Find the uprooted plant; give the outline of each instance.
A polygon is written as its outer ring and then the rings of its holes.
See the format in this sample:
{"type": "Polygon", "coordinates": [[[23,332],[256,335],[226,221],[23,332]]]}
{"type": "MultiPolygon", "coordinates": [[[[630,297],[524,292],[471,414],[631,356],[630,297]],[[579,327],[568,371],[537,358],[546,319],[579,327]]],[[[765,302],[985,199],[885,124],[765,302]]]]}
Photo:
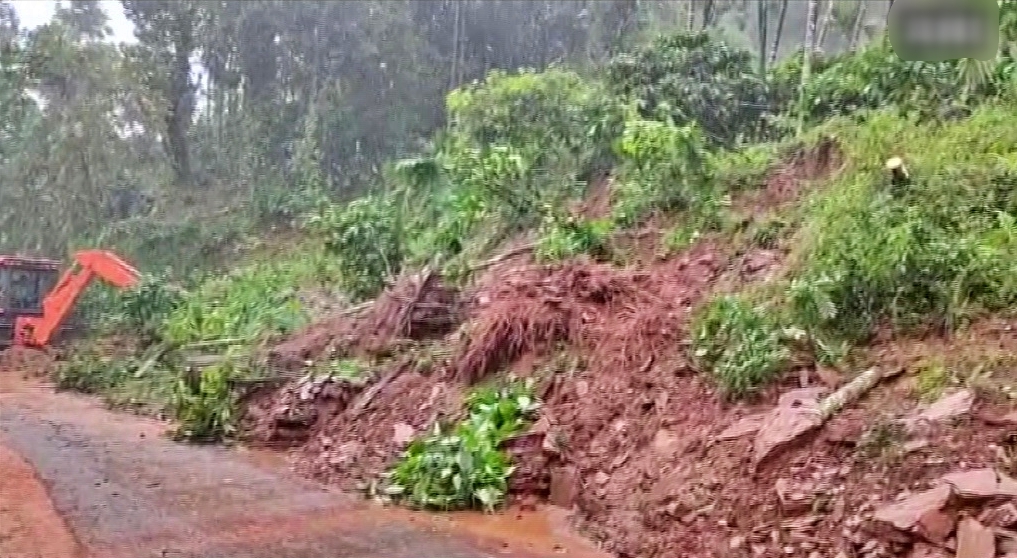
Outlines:
{"type": "Polygon", "coordinates": [[[178,423],[174,436],[180,440],[200,442],[209,441],[217,441],[232,435],[236,428],[236,400],[230,388],[230,380],[238,375],[231,361],[227,359],[220,363],[193,374],[178,379],[173,395],[173,406],[178,423]]]}
{"type": "Polygon", "coordinates": [[[511,381],[503,386],[478,388],[469,395],[466,402],[466,418],[451,427],[436,423],[428,434],[412,442],[401,459],[390,472],[385,493],[393,499],[403,501],[414,507],[446,510],[479,507],[490,512],[503,502],[513,468],[506,451],[500,447],[504,441],[524,429],[539,407],[539,402],[533,397],[533,381],[511,381]]]}

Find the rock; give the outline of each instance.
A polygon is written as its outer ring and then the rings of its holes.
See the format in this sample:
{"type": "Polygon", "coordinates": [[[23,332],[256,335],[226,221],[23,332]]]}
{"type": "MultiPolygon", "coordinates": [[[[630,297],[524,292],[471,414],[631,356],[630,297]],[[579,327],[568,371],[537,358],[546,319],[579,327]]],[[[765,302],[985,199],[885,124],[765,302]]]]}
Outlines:
{"type": "Polygon", "coordinates": [[[717,437],[717,440],[723,441],[736,439],[757,432],[760,428],[766,415],[763,413],[743,417],[720,433],[717,437]]]}
{"type": "Polygon", "coordinates": [[[551,481],[550,492],[546,500],[552,505],[568,509],[572,509],[579,497],[579,475],[575,467],[565,466],[551,470],[551,481]]]}
{"type": "Polygon", "coordinates": [[[397,423],[393,425],[393,442],[399,445],[407,444],[414,439],[416,432],[414,427],[405,423],[397,423]]]}
{"type": "Polygon", "coordinates": [[[942,397],[914,416],[903,420],[910,430],[921,423],[934,423],[963,415],[971,411],[974,400],[974,393],[970,390],[961,390],[942,397]]]}
{"type": "Polygon", "coordinates": [[[990,425],[1001,426],[1012,426],[1017,425],[1017,411],[1001,415],[997,415],[981,414],[977,416],[978,419],[990,425]]]}
{"type": "Polygon", "coordinates": [[[558,441],[558,436],[553,433],[549,432],[544,434],[541,446],[542,451],[555,456],[560,455],[560,449],[558,441]]]}
{"type": "Polygon", "coordinates": [[[743,536],[735,536],[730,539],[729,544],[729,549],[734,550],[740,549],[745,546],[746,542],[746,538],[743,536]]]}
{"type": "Polygon", "coordinates": [[[330,465],[335,466],[342,466],[356,460],[360,455],[365,447],[363,443],[356,441],[349,441],[339,445],[335,450],[331,452],[328,460],[330,465]]]}
{"type": "Polygon", "coordinates": [[[902,448],[904,453],[909,453],[923,449],[930,446],[929,440],[925,439],[919,439],[915,440],[910,440],[904,443],[902,448]]]}
{"type": "Polygon", "coordinates": [[[768,413],[761,425],[754,441],[753,454],[753,462],[756,467],[770,455],[789,445],[802,435],[822,425],[822,419],[817,410],[807,403],[800,401],[800,407],[779,407],[768,413]]]}
{"type": "Polygon", "coordinates": [[[940,510],[944,507],[951,495],[951,486],[941,485],[929,490],[913,494],[897,502],[876,509],[873,516],[874,521],[887,524],[901,531],[910,532],[926,514],[940,510]]]}
{"type": "Polygon", "coordinates": [[[546,417],[540,417],[533,425],[529,430],[529,432],[534,434],[539,433],[545,434],[549,432],[551,428],[550,420],[546,417]]]}
{"type": "Polygon", "coordinates": [[[991,508],[987,509],[978,517],[978,521],[984,525],[991,527],[1008,528],[1017,525],[1017,504],[1010,502],[991,508]]]}
{"type": "Polygon", "coordinates": [[[949,553],[940,547],[920,542],[918,542],[913,545],[911,552],[908,554],[908,558],[950,558],[949,553]]]}
{"type": "Polygon", "coordinates": [[[956,558],[994,558],[996,550],[995,537],[992,530],[984,526],[974,519],[965,517],[958,526],[956,558]]]}
{"type": "Polygon", "coordinates": [[[775,482],[774,489],[778,496],[782,512],[786,515],[795,515],[803,513],[811,509],[813,502],[811,495],[800,490],[794,490],[788,480],[782,478],[775,482]]]}
{"type": "Polygon", "coordinates": [[[1004,497],[1017,498],[1017,481],[990,468],[984,468],[948,474],[940,478],[940,482],[950,486],[957,495],[963,498],[985,498],[1004,497]]]}
{"type": "Polygon", "coordinates": [[[606,484],[610,479],[610,475],[602,471],[598,471],[594,476],[594,483],[601,486],[606,484]]]}
{"type": "Polygon", "coordinates": [[[576,384],[575,390],[578,397],[582,398],[586,396],[589,392],[590,387],[588,382],[584,380],[579,380],[576,384]]]}
{"type": "Polygon", "coordinates": [[[918,534],[930,542],[938,544],[944,544],[953,531],[956,524],[956,520],[954,516],[944,511],[938,509],[929,511],[922,515],[919,519],[913,530],[918,534]]]}
{"type": "Polygon", "coordinates": [[[676,452],[679,442],[677,435],[666,429],[661,429],[657,431],[651,444],[654,451],[660,455],[666,457],[673,456],[676,452]]]}

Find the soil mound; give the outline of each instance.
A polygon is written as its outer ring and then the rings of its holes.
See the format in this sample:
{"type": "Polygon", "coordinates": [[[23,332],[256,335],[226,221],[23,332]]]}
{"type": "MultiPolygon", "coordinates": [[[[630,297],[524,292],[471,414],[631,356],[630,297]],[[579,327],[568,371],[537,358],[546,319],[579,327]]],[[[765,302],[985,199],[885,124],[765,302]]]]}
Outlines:
{"type": "Polygon", "coordinates": [[[640,368],[651,355],[674,355],[679,348],[688,311],[722,269],[725,260],[714,247],[704,244],[675,259],[646,270],[620,270],[605,264],[572,262],[557,266],[526,266],[481,281],[482,287],[476,292],[470,321],[454,363],[455,380],[471,383],[529,353],[548,353],[560,342],[581,350],[605,366],[640,368]]]}
{"type": "Polygon", "coordinates": [[[301,450],[296,467],[303,474],[350,489],[358,489],[375,480],[378,474],[384,471],[411,439],[438,421],[451,420],[460,413],[462,398],[461,387],[421,373],[412,368],[412,363],[402,363],[385,375],[392,379],[364,407],[354,404],[331,416],[301,450]]]}
{"type": "Polygon", "coordinates": [[[341,379],[325,376],[316,377],[310,374],[299,380],[287,383],[282,386],[270,385],[247,394],[241,404],[244,411],[241,420],[240,429],[246,442],[252,445],[285,448],[298,446],[307,441],[319,420],[342,410],[361,389],[360,385],[341,379]]]}
{"type": "Polygon", "coordinates": [[[844,161],[843,154],[835,138],[826,136],[813,148],[798,147],[784,156],[782,164],[769,175],[764,192],[768,207],[780,205],[796,200],[802,189],[809,181],[825,178],[840,168],[844,161]]]}
{"type": "MultiPolygon", "coordinates": [[[[568,435],[575,440],[590,440],[620,409],[637,402],[632,393],[654,383],[657,375],[676,379],[685,369],[682,352],[690,307],[708,290],[711,281],[723,270],[724,260],[712,245],[703,244],[682,256],[646,271],[622,270],[605,265],[577,262],[554,266],[527,265],[482,278],[470,301],[470,327],[456,334],[453,351],[446,360],[430,363],[431,376],[423,374],[418,363],[408,359],[382,374],[384,384],[366,405],[354,404],[334,413],[303,447],[298,468],[306,474],[351,488],[372,480],[392,462],[411,436],[437,421],[455,418],[459,413],[463,388],[488,374],[523,360],[536,360],[569,347],[590,356],[591,366],[579,376],[593,379],[607,391],[574,399],[576,387],[591,380],[579,380],[564,387],[555,382],[545,385],[551,416],[577,422],[568,435]]],[[[523,463],[512,483],[514,490],[546,496],[550,481],[546,456],[514,447],[540,461],[523,463]]]]}
{"type": "MultiPolygon", "coordinates": [[[[731,258],[721,247],[703,239],[678,256],[633,270],[580,261],[551,266],[511,264],[490,269],[464,303],[468,325],[445,339],[451,353],[423,366],[411,357],[389,367],[372,387],[321,414],[299,453],[297,467],[303,473],[348,488],[364,487],[385,470],[412,437],[437,422],[457,418],[464,389],[491,374],[548,363],[549,357],[565,353],[575,358],[570,368],[545,379],[540,395],[545,404],[533,430],[506,443],[518,467],[510,483],[512,493],[533,495],[574,511],[581,530],[619,557],[841,557],[952,556],[986,558],[1017,552],[1017,493],[1010,478],[1017,474],[1017,413],[1011,403],[991,401],[950,388],[941,401],[919,403],[914,395],[914,374],[898,375],[760,464],[754,460],[754,434],[762,429],[758,419],[787,397],[777,385],[750,403],[728,404],[717,396],[710,380],[693,373],[688,358],[690,309],[734,274],[740,283],[759,280],[782,261],[779,250],[765,250],[731,258]]],[[[840,166],[841,154],[831,138],[812,151],[800,151],[774,173],[759,205],[764,212],[796,198],[802,180],[824,176],[840,166]]],[[[933,342],[934,352],[952,357],[988,338],[1012,384],[1017,375],[1017,338],[1012,333],[1016,322],[972,327],[972,336],[933,342]]],[[[405,286],[405,294],[378,302],[386,319],[358,321],[368,338],[410,336],[406,310],[417,295],[405,286]]],[[[845,382],[841,371],[818,369],[810,363],[784,382],[824,395],[845,382]]],[[[901,356],[901,339],[875,349],[866,364],[898,369],[909,367],[931,348],[918,346],[901,356]]],[[[957,369],[974,370],[986,357],[982,350],[977,361],[956,363],[957,369]]]]}

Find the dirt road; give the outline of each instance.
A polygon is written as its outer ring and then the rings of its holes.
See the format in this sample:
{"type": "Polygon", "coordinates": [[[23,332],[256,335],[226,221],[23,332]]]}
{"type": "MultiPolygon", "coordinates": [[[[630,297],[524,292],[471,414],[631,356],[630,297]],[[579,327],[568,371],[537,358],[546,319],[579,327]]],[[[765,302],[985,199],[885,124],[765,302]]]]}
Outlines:
{"type": "Polygon", "coordinates": [[[6,558],[155,558],[478,558],[490,556],[540,557],[545,556],[599,556],[574,538],[556,531],[505,534],[503,526],[488,519],[441,520],[428,516],[382,510],[350,496],[331,492],[289,474],[276,457],[218,447],[194,447],[174,443],[161,436],[166,426],[158,422],[109,412],[88,398],[52,392],[48,387],[9,378],[0,379],[0,552],[6,558]]]}

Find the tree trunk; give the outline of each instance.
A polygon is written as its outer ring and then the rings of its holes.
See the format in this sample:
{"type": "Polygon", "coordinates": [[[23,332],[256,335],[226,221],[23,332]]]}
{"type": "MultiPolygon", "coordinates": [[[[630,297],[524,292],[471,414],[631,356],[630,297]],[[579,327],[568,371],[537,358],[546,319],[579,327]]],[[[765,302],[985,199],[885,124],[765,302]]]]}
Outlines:
{"type": "Polygon", "coordinates": [[[811,77],[811,70],[816,34],[816,16],[818,8],[818,0],[808,0],[803,58],[803,61],[799,91],[799,120],[797,130],[799,134],[803,131],[805,122],[806,105],[807,103],[805,95],[806,86],[811,77]]]}
{"type": "Polygon", "coordinates": [[[704,5],[704,10],[703,19],[702,30],[706,30],[709,26],[713,24],[713,21],[715,13],[715,0],[705,0],[704,5]]]}
{"type": "Polygon", "coordinates": [[[756,4],[757,18],[757,27],[759,51],[759,73],[761,76],[765,75],[767,67],[768,25],[768,0],[757,0],[756,4]]]}
{"type": "Polygon", "coordinates": [[[778,18],[777,28],[776,29],[772,47],[769,54],[768,65],[773,66],[777,60],[781,38],[784,28],[789,2],[789,0],[782,0],[781,7],[778,18]]]}
{"type": "Polygon", "coordinates": [[[452,47],[452,55],[450,75],[448,90],[451,91],[457,88],[459,72],[458,68],[460,43],[461,43],[460,34],[460,29],[462,2],[458,1],[454,3],[454,11],[452,47]]]}
{"type": "Polygon", "coordinates": [[[818,29],[815,47],[818,50],[823,50],[830,25],[834,19],[834,9],[835,5],[834,0],[827,0],[826,5],[826,9],[818,29]]]}
{"type": "Polygon", "coordinates": [[[695,22],[695,4],[696,0],[688,0],[687,4],[686,23],[686,31],[690,32],[694,30],[695,22]]]}
{"type": "Polygon", "coordinates": [[[866,0],[859,0],[855,20],[852,29],[848,47],[850,51],[857,49],[860,41],[866,13],[866,0]]]}

